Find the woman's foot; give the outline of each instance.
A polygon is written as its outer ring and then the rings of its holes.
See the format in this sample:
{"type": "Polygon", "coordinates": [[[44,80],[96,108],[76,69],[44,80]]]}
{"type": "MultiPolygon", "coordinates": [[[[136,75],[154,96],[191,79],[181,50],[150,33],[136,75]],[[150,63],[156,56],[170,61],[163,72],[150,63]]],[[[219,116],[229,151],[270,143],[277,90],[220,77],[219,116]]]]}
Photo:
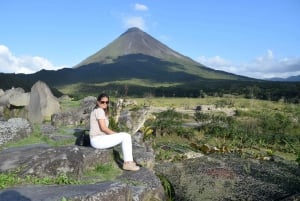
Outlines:
{"type": "Polygon", "coordinates": [[[124,162],[123,167],[124,170],[134,171],[138,171],[140,168],[141,167],[137,166],[135,162],[124,162]]]}

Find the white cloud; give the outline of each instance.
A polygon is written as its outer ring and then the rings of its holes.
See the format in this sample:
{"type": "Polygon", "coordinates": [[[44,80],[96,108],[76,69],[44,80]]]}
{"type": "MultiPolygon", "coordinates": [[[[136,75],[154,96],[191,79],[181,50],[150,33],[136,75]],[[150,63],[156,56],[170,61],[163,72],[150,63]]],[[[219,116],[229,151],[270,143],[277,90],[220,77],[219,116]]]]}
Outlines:
{"type": "Polygon", "coordinates": [[[238,63],[234,63],[231,61],[224,59],[219,56],[210,57],[210,58],[203,56],[198,57],[196,60],[201,63],[209,67],[217,70],[221,70],[232,73],[245,76],[262,79],[266,78],[277,77],[285,78],[291,76],[300,75],[300,58],[283,58],[279,59],[274,56],[272,50],[267,50],[266,54],[258,57],[247,63],[242,64],[238,63]]]}
{"type": "Polygon", "coordinates": [[[144,18],[139,16],[134,16],[130,17],[125,17],[123,20],[125,28],[137,27],[143,30],[146,30],[146,24],[144,18]]]}
{"type": "Polygon", "coordinates": [[[0,45],[0,72],[9,73],[23,73],[28,74],[36,72],[42,69],[52,70],[56,70],[62,68],[62,66],[54,66],[50,61],[45,58],[37,56],[16,56],[12,54],[10,50],[6,46],[2,45],[0,45]]]}
{"type": "Polygon", "coordinates": [[[147,11],[148,9],[148,7],[147,6],[142,4],[137,3],[134,5],[134,9],[138,11],[147,11]]]}

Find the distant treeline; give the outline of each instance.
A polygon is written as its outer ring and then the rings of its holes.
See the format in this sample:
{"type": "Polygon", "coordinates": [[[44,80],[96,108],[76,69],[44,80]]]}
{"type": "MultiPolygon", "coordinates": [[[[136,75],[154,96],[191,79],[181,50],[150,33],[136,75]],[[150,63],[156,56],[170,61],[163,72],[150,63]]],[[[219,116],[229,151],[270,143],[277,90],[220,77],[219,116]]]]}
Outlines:
{"type": "Polygon", "coordinates": [[[182,85],[167,87],[149,87],[133,85],[123,85],[111,84],[101,87],[90,84],[82,85],[78,90],[79,94],[71,94],[74,96],[80,98],[89,94],[97,94],[102,91],[104,91],[115,96],[146,97],[146,96],[161,97],[195,97],[216,96],[221,97],[226,94],[230,94],[247,98],[276,101],[281,100],[291,103],[300,103],[300,82],[276,82],[264,81],[260,82],[248,81],[218,81],[203,81],[182,85]]]}
{"type": "MultiPolygon", "coordinates": [[[[128,84],[114,84],[114,83],[103,86],[95,85],[99,82],[81,82],[77,89],[69,95],[77,99],[90,95],[96,95],[103,91],[118,97],[122,96],[141,97],[151,96],[156,97],[195,97],[216,96],[221,97],[226,94],[230,94],[249,98],[274,101],[283,100],[290,103],[300,103],[300,82],[287,82],[271,81],[253,80],[249,81],[241,80],[207,80],[203,79],[197,81],[185,82],[185,84],[167,87],[144,86],[128,84]]],[[[15,87],[20,87],[29,92],[33,84],[38,80],[45,82],[51,89],[55,96],[59,97],[63,94],[57,89],[61,83],[67,79],[59,79],[55,81],[51,74],[47,73],[43,76],[37,76],[34,74],[29,77],[24,74],[6,74],[0,73],[0,89],[6,90],[15,87]]],[[[64,74],[70,73],[68,68],[64,74]]],[[[43,74],[43,71],[38,74],[43,74]]]]}

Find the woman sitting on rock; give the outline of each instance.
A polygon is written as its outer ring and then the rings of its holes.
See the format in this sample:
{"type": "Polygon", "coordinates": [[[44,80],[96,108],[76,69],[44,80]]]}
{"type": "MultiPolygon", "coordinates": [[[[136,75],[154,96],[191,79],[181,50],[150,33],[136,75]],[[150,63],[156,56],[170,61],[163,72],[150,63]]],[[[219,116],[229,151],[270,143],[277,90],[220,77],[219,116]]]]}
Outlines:
{"type": "Polygon", "coordinates": [[[123,132],[118,133],[108,128],[109,122],[108,116],[109,114],[109,96],[105,94],[100,94],[97,99],[96,105],[90,115],[90,138],[91,146],[98,149],[104,149],[113,147],[121,143],[122,147],[123,157],[124,160],[123,167],[124,170],[137,171],[141,168],[133,161],[132,148],[132,142],[131,135],[127,133],[123,132]]]}

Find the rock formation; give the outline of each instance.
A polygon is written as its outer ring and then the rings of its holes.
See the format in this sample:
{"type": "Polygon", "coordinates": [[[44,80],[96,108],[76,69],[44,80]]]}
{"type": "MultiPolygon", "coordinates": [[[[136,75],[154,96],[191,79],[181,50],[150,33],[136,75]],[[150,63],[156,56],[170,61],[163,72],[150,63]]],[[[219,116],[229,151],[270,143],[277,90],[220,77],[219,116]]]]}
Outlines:
{"type": "MultiPolygon", "coordinates": [[[[61,200],[64,198],[70,201],[87,200],[99,200],[104,201],[121,200],[128,201],[135,200],[139,201],[160,200],[166,200],[164,190],[158,178],[151,169],[154,165],[154,155],[150,153],[140,144],[138,148],[135,141],[134,153],[137,163],[143,166],[140,171],[136,172],[121,171],[120,175],[114,180],[91,184],[73,185],[58,185],[44,186],[38,185],[34,186],[22,186],[0,190],[0,201],[3,199],[6,201],[25,200],[61,200]]],[[[102,150],[98,150],[91,147],[82,147],[74,145],[70,145],[58,147],[52,147],[48,145],[39,144],[41,145],[33,145],[17,148],[12,148],[4,150],[0,153],[0,172],[16,171],[19,176],[24,177],[31,175],[40,178],[49,177],[47,178],[56,177],[62,174],[68,175],[70,177],[79,179],[83,177],[83,173],[97,164],[117,163],[121,166],[119,159],[114,157],[117,150],[112,149],[102,150]]]]}
{"type": "Polygon", "coordinates": [[[26,119],[18,118],[13,118],[6,121],[0,121],[0,145],[2,145],[6,143],[15,141],[19,140],[28,136],[32,133],[32,129],[30,124],[26,119]]]}
{"type": "Polygon", "coordinates": [[[51,91],[47,85],[43,82],[39,81],[32,86],[30,94],[30,101],[28,107],[28,118],[31,122],[36,123],[40,123],[44,121],[45,120],[49,120],[51,119],[51,115],[60,111],[60,105],[58,99],[54,97],[51,91]]]}

